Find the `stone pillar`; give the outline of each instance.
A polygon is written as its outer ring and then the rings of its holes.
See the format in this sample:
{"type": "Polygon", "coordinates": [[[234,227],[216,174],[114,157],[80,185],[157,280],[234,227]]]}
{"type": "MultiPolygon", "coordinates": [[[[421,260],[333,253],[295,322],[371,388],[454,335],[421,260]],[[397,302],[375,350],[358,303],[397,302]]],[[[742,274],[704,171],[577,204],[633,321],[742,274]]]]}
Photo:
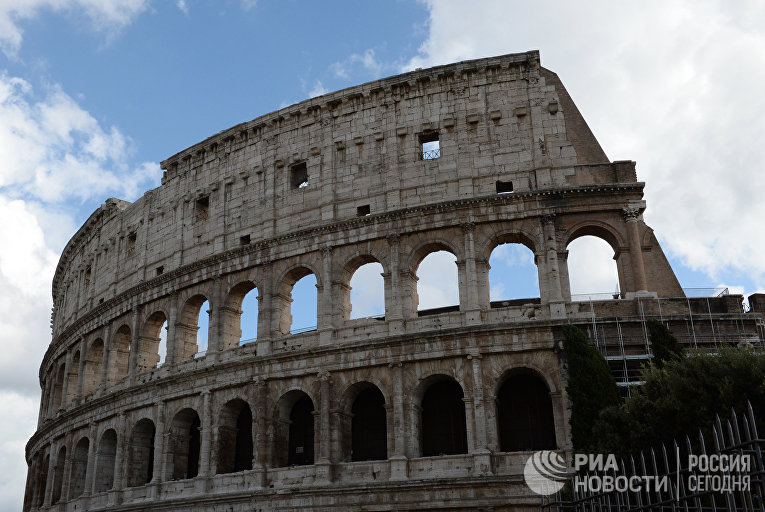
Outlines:
{"type": "Polygon", "coordinates": [[[89,433],[89,438],[90,442],[87,460],[86,473],[86,478],[84,487],[83,496],[87,496],[92,495],[95,478],[94,479],[95,465],[95,460],[98,447],[97,441],[97,426],[95,422],[90,424],[89,433]]]}
{"type": "Polygon", "coordinates": [[[213,288],[213,292],[210,304],[210,314],[208,326],[208,339],[207,356],[212,356],[217,357],[218,353],[226,348],[224,345],[224,325],[223,310],[224,306],[223,302],[223,291],[224,283],[220,276],[214,278],[213,288]]]}
{"type": "Polygon", "coordinates": [[[202,392],[203,403],[200,418],[201,419],[200,432],[201,443],[200,450],[199,481],[197,485],[197,490],[203,492],[207,490],[207,481],[210,477],[211,469],[212,431],[211,393],[209,389],[202,392]]]}
{"type": "Polygon", "coordinates": [[[634,280],[634,285],[637,292],[647,292],[648,289],[640,239],[639,237],[638,222],[641,216],[641,208],[631,207],[622,208],[629,239],[630,256],[634,280]]]}
{"type": "Polygon", "coordinates": [[[109,366],[111,358],[110,355],[112,345],[110,324],[107,324],[104,328],[103,351],[100,384],[94,391],[96,393],[102,390],[107,382],[108,378],[109,366]]]}
{"type": "Polygon", "coordinates": [[[332,247],[321,247],[322,261],[322,267],[321,284],[317,281],[317,300],[318,304],[317,319],[317,329],[319,332],[319,341],[320,345],[328,345],[332,342],[333,326],[333,319],[334,303],[332,299],[332,276],[331,272],[332,262],[332,247]]]}
{"type": "Polygon", "coordinates": [[[393,455],[389,458],[391,462],[391,480],[406,480],[408,477],[408,465],[406,441],[406,424],[403,393],[403,372],[402,363],[398,362],[393,362],[389,366],[392,373],[393,389],[392,405],[393,421],[393,430],[394,444],[393,455]]]}
{"type": "Polygon", "coordinates": [[[170,305],[167,331],[166,349],[165,366],[174,365],[178,360],[178,346],[179,342],[176,325],[178,321],[178,299],[177,294],[172,294],[170,301],[170,305]]]}
{"type": "Polygon", "coordinates": [[[267,384],[264,378],[259,377],[255,377],[254,382],[254,393],[256,406],[253,412],[253,434],[254,438],[253,449],[253,470],[255,471],[254,484],[255,488],[261,488],[265,485],[267,466],[267,448],[268,444],[266,416],[267,400],[267,384]]]}
{"type": "Polygon", "coordinates": [[[385,290],[385,318],[389,328],[389,334],[398,334],[404,332],[402,301],[402,296],[400,266],[400,237],[396,234],[392,234],[387,237],[390,250],[390,261],[388,271],[383,274],[385,290]]]}
{"type": "MultiPolygon", "coordinates": [[[[156,415],[155,438],[154,457],[151,484],[158,486],[163,480],[163,476],[162,472],[164,459],[163,457],[166,439],[164,422],[165,408],[164,401],[161,400],[156,403],[156,415]]],[[[155,490],[155,496],[158,494],[155,490]]]]}
{"type": "Polygon", "coordinates": [[[131,385],[135,383],[135,376],[139,371],[139,366],[141,354],[143,350],[140,338],[140,307],[135,305],[132,309],[131,322],[131,334],[129,360],[128,371],[129,381],[131,385]]]}
{"type": "Polygon", "coordinates": [[[259,286],[258,291],[259,295],[257,296],[258,304],[258,309],[257,346],[257,355],[267,355],[271,353],[271,340],[272,336],[271,325],[272,305],[270,299],[270,294],[264,291],[263,292],[259,286]]]}
{"type": "Polygon", "coordinates": [[[70,392],[69,385],[69,376],[71,368],[72,362],[72,356],[71,351],[67,351],[65,357],[65,367],[63,381],[62,383],[61,400],[60,404],[58,405],[58,409],[63,409],[70,403],[69,396],[70,392]]]}
{"type": "Polygon", "coordinates": [[[66,443],[68,447],[66,454],[62,482],[61,494],[59,503],[64,503],[68,501],[70,496],[70,488],[73,459],[74,446],[71,434],[66,439],[66,443]]]}
{"type": "Polygon", "coordinates": [[[550,214],[542,217],[544,241],[546,256],[546,260],[547,280],[548,286],[546,297],[550,310],[550,314],[552,318],[566,318],[565,305],[563,300],[558,261],[558,247],[555,229],[555,214],[550,214]]]}
{"type": "Polygon", "coordinates": [[[85,375],[86,353],[86,344],[84,336],[80,343],[80,358],[78,370],[78,381],[76,387],[75,397],[79,399],[83,394],[83,388],[85,375]]]}
{"type": "Polygon", "coordinates": [[[474,232],[475,224],[471,222],[462,224],[462,229],[464,237],[464,249],[465,253],[464,266],[460,268],[461,277],[459,280],[462,289],[460,293],[460,310],[465,312],[466,316],[466,321],[468,325],[474,325],[480,323],[481,319],[480,310],[482,306],[488,308],[488,304],[482,305],[480,302],[480,281],[478,278],[474,241],[474,232]]]}
{"type": "Polygon", "coordinates": [[[485,408],[485,398],[483,386],[482,357],[478,352],[468,356],[472,364],[471,368],[473,381],[473,409],[475,430],[474,431],[475,444],[472,452],[474,456],[474,475],[487,475],[492,473],[491,468],[491,452],[488,447],[487,424],[487,420],[485,408]]]}
{"type": "Polygon", "coordinates": [[[124,474],[125,454],[128,444],[126,439],[128,435],[127,433],[126,416],[124,412],[119,415],[117,444],[116,448],[115,459],[114,484],[112,489],[109,493],[108,504],[112,506],[118,505],[121,500],[121,492],[124,487],[124,474]]]}
{"type": "Polygon", "coordinates": [[[55,479],[55,466],[58,450],[58,446],[51,443],[49,450],[49,460],[47,476],[44,492],[43,504],[41,508],[49,507],[51,504],[53,488],[53,483],[55,479]]]}
{"type": "Polygon", "coordinates": [[[331,389],[330,374],[325,370],[320,370],[317,376],[320,381],[319,428],[318,459],[316,462],[316,477],[317,481],[327,483],[332,481],[330,450],[331,443],[330,438],[331,434],[330,429],[330,415],[331,389]]]}

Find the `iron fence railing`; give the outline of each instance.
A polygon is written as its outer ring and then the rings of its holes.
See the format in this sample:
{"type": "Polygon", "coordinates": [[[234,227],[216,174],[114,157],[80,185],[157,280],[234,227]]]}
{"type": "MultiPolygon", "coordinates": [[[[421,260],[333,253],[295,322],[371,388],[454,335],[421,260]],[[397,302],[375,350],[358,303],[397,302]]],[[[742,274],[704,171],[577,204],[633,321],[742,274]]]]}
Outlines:
{"type": "Polygon", "coordinates": [[[435,149],[426,151],[422,151],[420,154],[420,159],[423,160],[429,160],[436,159],[440,157],[440,148],[435,149]]]}
{"type": "Polygon", "coordinates": [[[688,438],[635,454],[626,459],[613,458],[614,464],[606,465],[601,469],[586,467],[572,475],[562,489],[550,495],[542,497],[542,510],[549,512],[723,512],[760,512],[765,510],[765,463],[763,459],[765,440],[759,437],[755,415],[750,403],[746,413],[740,417],[732,410],[730,420],[724,421],[718,416],[710,431],[705,434],[700,430],[693,440],[688,438]],[[619,482],[643,482],[644,485],[620,485],[619,482]],[[606,482],[616,483],[607,487],[606,482]]]}

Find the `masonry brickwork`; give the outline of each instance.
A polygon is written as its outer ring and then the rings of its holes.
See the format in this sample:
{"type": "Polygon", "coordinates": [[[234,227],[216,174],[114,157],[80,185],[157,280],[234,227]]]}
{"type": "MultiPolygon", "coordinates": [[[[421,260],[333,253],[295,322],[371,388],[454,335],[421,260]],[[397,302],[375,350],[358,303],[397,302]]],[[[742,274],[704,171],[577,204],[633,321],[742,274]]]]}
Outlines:
{"type": "MultiPolygon", "coordinates": [[[[610,163],[556,74],[542,68],[536,51],[419,70],[311,99],[226,130],[165,160],[162,184],[133,203],[111,198],[90,216],[64,249],[53,280],[52,341],[39,369],[42,394],[38,429],[26,447],[29,472],[24,510],[536,510],[540,500],[523,484],[522,473],[530,449],[571,449],[560,325],[579,323],[596,339],[595,309],[604,317],[630,316],[638,333],[641,313],[674,303],[677,310],[669,320],[687,323],[684,294],[651,229],[643,222],[643,187],[630,160],[610,163]],[[614,250],[622,299],[587,303],[571,301],[566,246],[584,234],[603,238],[614,250]],[[523,244],[535,254],[541,297],[516,304],[490,302],[487,264],[493,248],[507,242],[523,244]],[[443,249],[457,256],[459,306],[433,311],[418,311],[417,268],[426,255],[443,249]],[[373,261],[383,266],[385,312],[382,318],[350,319],[350,278],[360,266],[373,261]],[[291,334],[291,286],[307,274],[315,275],[318,301],[316,330],[291,334]],[[240,345],[242,302],[248,292],[258,293],[257,341],[240,345]],[[197,346],[197,317],[205,300],[210,304],[209,345],[203,354],[197,346]],[[160,331],[167,321],[167,355],[160,366],[160,331]],[[423,154],[423,143],[438,141],[438,154],[423,154]],[[531,426],[516,419],[520,410],[531,426]]],[[[758,326],[732,298],[713,298],[715,319],[737,326],[736,339],[759,337],[758,326]]]]}

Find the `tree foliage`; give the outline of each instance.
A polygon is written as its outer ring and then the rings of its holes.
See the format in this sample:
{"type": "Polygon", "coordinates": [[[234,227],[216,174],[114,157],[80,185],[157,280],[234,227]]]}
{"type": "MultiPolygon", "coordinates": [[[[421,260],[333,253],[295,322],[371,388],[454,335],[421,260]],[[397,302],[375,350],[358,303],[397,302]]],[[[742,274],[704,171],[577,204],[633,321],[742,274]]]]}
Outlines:
{"type": "Polygon", "coordinates": [[[655,319],[648,319],[646,324],[653,353],[653,362],[658,368],[662,368],[667,361],[678,360],[682,357],[683,351],[682,347],[670,330],[662,323],[655,319]]]}
{"type": "Polygon", "coordinates": [[[688,352],[684,357],[666,359],[662,368],[656,365],[643,369],[644,384],[636,388],[626,403],[603,410],[593,428],[596,451],[624,454],[670,442],[674,439],[681,440],[687,435],[694,438],[699,429],[705,430],[711,427],[717,415],[728,417],[732,408],[739,413],[746,411],[747,401],[751,403],[760,422],[765,421],[765,354],[731,347],[722,349],[717,353],[688,352]]]}
{"type": "Polygon", "coordinates": [[[601,411],[606,408],[618,405],[620,401],[618,389],[606,362],[598,350],[587,342],[585,335],[580,329],[572,325],[567,325],[563,327],[564,341],[564,349],[567,360],[568,374],[568,383],[566,388],[571,404],[571,413],[570,424],[574,449],[580,451],[590,451],[598,443],[592,428],[601,411]]]}

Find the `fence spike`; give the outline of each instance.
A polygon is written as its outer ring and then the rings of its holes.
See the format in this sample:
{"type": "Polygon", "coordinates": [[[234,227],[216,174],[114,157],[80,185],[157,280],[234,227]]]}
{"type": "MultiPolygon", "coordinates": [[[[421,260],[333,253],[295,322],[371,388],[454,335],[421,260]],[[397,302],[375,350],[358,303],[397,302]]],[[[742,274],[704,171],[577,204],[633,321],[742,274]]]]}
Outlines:
{"type": "Polygon", "coordinates": [[[754,412],[752,406],[751,402],[747,399],[747,407],[748,411],[747,411],[750,421],[752,428],[752,439],[757,439],[758,435],[754,412]]]}
{"type": "Polygon", "coordinates": [[[741,439],[739,427],[739,422],[735,410],[731,407],[731,420],[733,424],[735,433],[735,437],[734,444],[741,444],[741,439]]]}

